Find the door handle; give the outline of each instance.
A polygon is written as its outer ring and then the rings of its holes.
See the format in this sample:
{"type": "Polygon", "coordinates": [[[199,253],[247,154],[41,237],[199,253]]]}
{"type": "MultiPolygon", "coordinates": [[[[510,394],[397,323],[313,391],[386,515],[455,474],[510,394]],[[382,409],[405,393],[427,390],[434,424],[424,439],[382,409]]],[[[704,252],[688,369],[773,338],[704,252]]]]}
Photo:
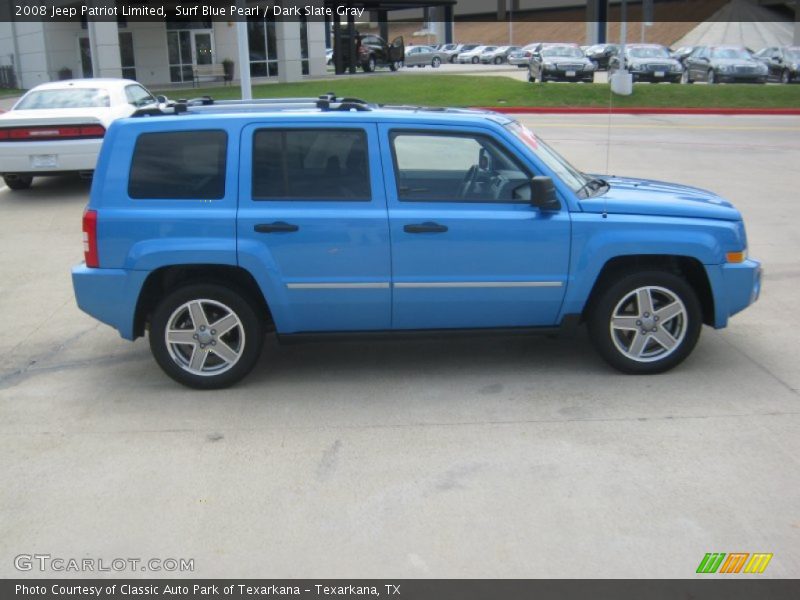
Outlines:
{"type": "Polygon", "coordinates": [[[409,224],[404,226],[403,230],[408,233],[443,233],[448,231],[448,227],[434,222],[425,222],[418,224],[409,224]]]}
{"type": "Polygon", "coordinates": [[[295,232],[299,230],[299,226],[281,221],[270,223],[256,224],[254,227],[254,231],[258,233],[295,232]]]}

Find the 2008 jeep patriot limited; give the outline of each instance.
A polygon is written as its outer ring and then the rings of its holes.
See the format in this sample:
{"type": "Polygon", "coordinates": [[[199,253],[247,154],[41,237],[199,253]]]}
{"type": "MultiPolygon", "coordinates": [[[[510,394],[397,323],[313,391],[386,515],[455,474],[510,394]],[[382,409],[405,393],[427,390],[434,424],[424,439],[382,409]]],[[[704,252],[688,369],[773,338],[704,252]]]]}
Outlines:
{"type": "Polygon", "coordinates": [[[572,322],[586,322],[595,345],[606,361],[624,373],[661,373],[683,361],[695,346],[703,323],[718,328],[759,296],[761,275],[760,263],[748,258],[744,225],[739,211],[709,191],[654,181],[595,177],[579,172],[520,123],[501,114],[473,110],[382,107],[329,95],[314,99],[216,103],[209,99],[179,103],[172,114],[155,111],[114,122],[105,137],[84,218],[85,263],[73,268],[73,283],[79,307],[132,341],[148,329],[152,352],[161,368],[175,380],[196,388],[220,388],[242,379],[257,362],[266,330],[284,336],[312,333],[433,330],[554,328],[572,322]]]}

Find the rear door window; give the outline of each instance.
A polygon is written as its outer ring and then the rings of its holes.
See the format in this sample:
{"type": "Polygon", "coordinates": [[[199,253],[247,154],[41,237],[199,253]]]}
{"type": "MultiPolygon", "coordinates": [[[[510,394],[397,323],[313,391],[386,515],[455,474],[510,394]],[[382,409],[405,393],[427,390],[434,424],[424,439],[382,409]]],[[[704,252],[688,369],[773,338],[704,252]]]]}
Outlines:
{"type": "Polygon", "coordinates": [[[317,201],[371,201],[371,193],[366,132],[359,129],[262,129],[255,132],[253,141],[252,196],[254,200],[317,201]]]}
{"type": "Polygon", "coordinates": [[[225,131],[217,130],[144,133],[139,136],[135,146],[128,186],[128,193],[131,198],[142,199],[190,199],[203,200],[222,199],[225,194],[227,135],[225,131]]]}

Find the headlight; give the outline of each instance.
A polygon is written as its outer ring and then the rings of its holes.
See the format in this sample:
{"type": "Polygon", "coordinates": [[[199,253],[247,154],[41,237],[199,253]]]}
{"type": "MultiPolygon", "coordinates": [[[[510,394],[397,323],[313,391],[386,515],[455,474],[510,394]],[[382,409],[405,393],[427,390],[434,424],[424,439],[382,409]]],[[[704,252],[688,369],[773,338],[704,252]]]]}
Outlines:
{"type": "Polygon", "coordinates": [[[731,65],[721,65],[716,69],[720,72],[727,73],[727,72],[731,72],[733,70],[733,66],[731,65]]]}
{"type": "Polygon", "coordinates": [[[683,69],[680,63],[676,63],[671,66],[671,71],[676,72],[681,72],[683,69]]]}
{"type": "Polygon", "coordinates": [[[768,67],[764,64],[762,63],[758,65],[759,69],[759,71],[763,74],[769,73],[768,72],[768,67]]]}
{"type": "Polygon", "coordinates": [[[637,70],[637,71],[642,69],[642,64],[635,62],[631,62],[629,66],[630,69],[633,70],[637,70]]]}
{"type": "Polygon", "coordinates": [[[591,71],[595,70],[596,66],[595,63],[594,63],[590,61],[589,63],[585,64],[584,69],[590,71],[591,71]]]}
{"type": "Polygon", "coordinates": [[[555,69],[555,64],[550,62],[544,62],[543,65],[544,69],[547,70],[551,70],[555,69]]]}

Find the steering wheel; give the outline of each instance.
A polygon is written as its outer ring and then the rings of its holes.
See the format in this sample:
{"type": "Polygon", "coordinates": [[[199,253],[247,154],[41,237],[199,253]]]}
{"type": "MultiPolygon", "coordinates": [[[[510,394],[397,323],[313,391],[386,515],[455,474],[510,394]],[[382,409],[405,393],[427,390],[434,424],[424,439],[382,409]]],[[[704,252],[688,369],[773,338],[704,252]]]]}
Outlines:
{"type": "Polygon", "coordinates": [[[461,185],[459,191],[459,198],[465,198],[476,181],[478,177],[479,169],[477,165],[472,165],[467,172],[461,185]]]}

